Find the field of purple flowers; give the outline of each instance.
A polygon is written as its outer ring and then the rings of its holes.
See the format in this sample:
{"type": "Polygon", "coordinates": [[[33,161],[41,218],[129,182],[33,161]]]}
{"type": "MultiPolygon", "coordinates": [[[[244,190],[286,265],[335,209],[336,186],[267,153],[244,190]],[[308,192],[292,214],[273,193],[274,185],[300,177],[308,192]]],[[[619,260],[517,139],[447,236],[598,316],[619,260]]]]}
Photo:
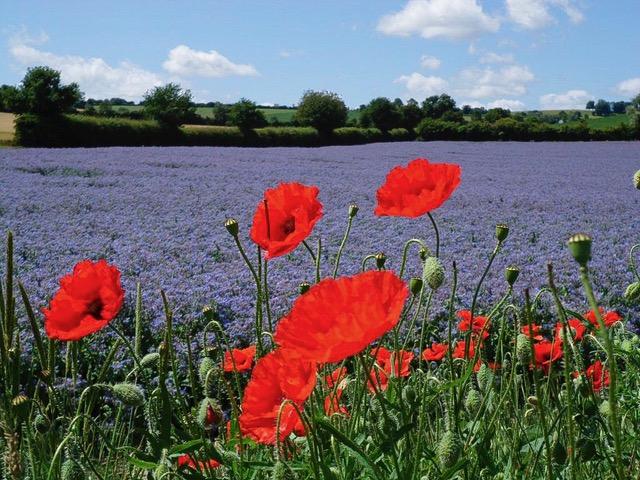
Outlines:
{"type": "MultiPolygon", "coordinates": [[[[434,214],[443,238],[441,258],[449,271],[454,259],[459,267],[459,308],[468,308],[476,281],[494,244],[494,224],[504,221],[512,231],[482,291],[480,310],[505,292],[503,268],[512,263],[522,268],[516,291],[529,287],[535,292],[546,280],[546,263],[552,261],[568,306],[579,311],[586,310],[576,266],[564,246],[568,237],[579,230],[591,234],[594,240],[592,269],[596,287],[605,305],[627,312],[620,299],[631,279],[626,254],[637,241],[637,219],[640,203],[629,177],[639,168],[640,148],[637,142],[575,143],[487,143],[435,142],[431,143],[390,143],[351,147],[264,149],[209,148],[10,149],[0,150],[0,230],[12,229],[16,240],[16,273],[39,308],[55,292],[57,279],[83,258],[104,258],[120,267],[129,304],[133,302],[136,281],[142,283],[146,314],[159,325],[161,314],[160,288],[167,292],[178,324],[194,320],[205,304],[217,302],[233,336],[252,334],[254,283],[223,224],[228,215],[239,219],[243,243],[252,251],[248,231],[253,213],[265,190],[281,181],[297,181],[318,186],[326,214],[312,234],[311,245],[319,234],[324,242],[323,272],[329,273],[346,224],[348,205],[353,202],[361,206],[341,263],[341,273],[356,273],[364,256],[382,250],[388,255],[387,267],[398,268],[403,242],[416,235],[433,242],[433,233],[427,219],[382,218],[374,222],[375,192],[389,169],[417,157],[461,164],[463,183],[448,202],[434,214]]],[[[302,248],[270,264],[272,298],[275,314],[284,314],[301,281],[312,281],[315,273],[307,252],[302,248]]],[[[412,266],[418,267],[416,252],[412,266]]]]}

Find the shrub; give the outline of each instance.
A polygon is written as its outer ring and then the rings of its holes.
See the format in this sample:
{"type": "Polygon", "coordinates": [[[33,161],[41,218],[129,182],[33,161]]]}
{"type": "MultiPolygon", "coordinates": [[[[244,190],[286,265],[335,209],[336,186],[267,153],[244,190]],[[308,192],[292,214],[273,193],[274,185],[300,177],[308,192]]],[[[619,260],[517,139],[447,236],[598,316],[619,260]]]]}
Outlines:
{"type": "Polygon", "coordinates": [[[334,130],[331,143],[339,145],[352,145],[376,142],[381,141],[384,139],[383,133],[377,128],[366,128],[345,127],[334,130]]]}
{"type": "Polygon", "coordinates": [[[337,93],[322,91],[313,91],[309,90],[304,93],[295,115],[295,119],[302,125],[308,125],[313,127],[318,130],[321,134],[326,135],[335,129],[344,126],[347,120],[348,110],[345,104],[337,93]]]}
{"type": "Polygon", "coordinates": [[[146,115],[156,120],[161,124],[168,127],[174,128],[192,118],[195,113],[195,106],[192,101],[191,91],[187,90],[183,91],[179,85],[174,83],[170,83],[166,85],[157,87],[144,95],[144,111],[146,115]]]}
{"type": "Polygon", "coordinates": [[[460,138],[463,134],[464,130],[458,130],[459,125],[457,123],[429,118],[425,118],[420,123],[416,129],[418,136],[423,140],[451,140],[460,138]]]}
{"type": "Polygon", "coordinates": [[[83,96],[77,84],[61,85],[60,72],[48,67],[40,66],[28,69],[17,92],[13,91],[10,96],[10,101],[13,102],[12,110],[19,113],[31,113],[48,116],[52,116],[71,111],[75,103],[79,102],[83,96]]]}
{"type": "Polygon", "coordinates": [[[235,103],[230,109],[228,113],[228,120],[230,124],[238,127],[242,132],[248,132],[253,129],[263,127],[267,125],[266,119],[263,113],[258,109],[256,104],[248,99],[242,98],[239,102],[235,103]]]}
{"type": "Polygon", "coordinates": [[[384,132],[386,132],[394,128],[402,127],[402,112],[397,105],[393,103],[387,98],[383,97],[379,97],[372,100],[366,107],[365,114],[374,126],[384,132]]]}

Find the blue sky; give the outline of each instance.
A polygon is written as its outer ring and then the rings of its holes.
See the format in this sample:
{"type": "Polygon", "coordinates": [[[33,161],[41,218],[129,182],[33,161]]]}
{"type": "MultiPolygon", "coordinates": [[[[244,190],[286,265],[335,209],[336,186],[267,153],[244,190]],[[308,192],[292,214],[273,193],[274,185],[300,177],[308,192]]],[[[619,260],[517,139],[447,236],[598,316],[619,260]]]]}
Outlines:
{"type": "Polygon", "coordinates": [[[377,96],[423,99],[429,95],[447,92],[461,105],[505,106],[512,109],[581,108],[590,98],[627,99],[640,92],[640,0],[463,0],[269,1],[265,0],[189,1],[138,0],[74,1],[3,0],[0,9],[0,83],[17,84],[29,65],[47,64],[62,71],[63,81],[77,81],[88,98],[120,97],[137,100],[151,87],[173,80],[190,89],[198,101],[235,101],[243,96],[263,104],[295,104],[306,88],[338,92],[349,106],[357,106],[377,96]]]}

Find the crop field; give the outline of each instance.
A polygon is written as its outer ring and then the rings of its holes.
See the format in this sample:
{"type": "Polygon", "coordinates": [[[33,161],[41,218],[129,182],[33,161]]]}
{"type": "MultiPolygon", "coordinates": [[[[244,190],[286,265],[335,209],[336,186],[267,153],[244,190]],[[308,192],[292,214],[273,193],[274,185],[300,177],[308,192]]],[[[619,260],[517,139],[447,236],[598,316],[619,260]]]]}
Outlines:
{"type": "Polygon", "coordinates": [[[14,126],[13,122],[15,117],[10,113],[0,112],[0,145],[3,143],[8,143],[12,141],[14,136],[14,126]]]}
{"type": "MultiPolygon", "coordinates": [[[[594,237],[595,280],[605,303],[621,308],[622,279],[630,281],[626,253],[638,236],[633,227],[640,202],[629,179],[639,164],[637,143],[485,143],[435,142],[299,149],[173,148],[48,149],[5,149],[0,152],[0,230],[12,229],[16,239],[17,274],[41,307],[54,290],[58,276],[82,258],[105,258],[121,267],[129,305],[136,281],[142,282],[144,299],[150,315],[156,319],[161,309],[159,289],[166,290],[175,309],[177,324],[195,320],[203,306],[216,301],[237,338],[247,335],[252,315],[252,280],[223,225],[227,215],[239,219],[242,239],[249,246],[248,231],[253,213],[264,189],[291,180],[318,185],[326,213],[315,232],[325,240],[323,261],[332,262],[346,222],[347,205],[355,201],[360,207],[342,263],[345,273],[356,273],[364,256],[384,249],[391,268],[398,268],[403,241],[417,235],[433,239],[428,222],[386,218],[374,221],[373,210],[376,190],[390,166],[421,156],[440,162],[456,162],[462,166],[462,185],[449,202],[435,213],[442,233],[443,259],[450,274],[453,260],[460,270],[459,304],[469,306],[473,283],[492,248],[493,224],[506,221],[512,232],[482,293],[487,304],[503,294],[503,267],[513,263],[522,268],[519,295],[526,286],[534,291],[544,284],[546,263],[554,262],[565,297],[576,308],[582,301],[575,269],[564,248],[567,237],[576,231],[587,230],[594,237]]],[[[312,280],[313,268],[304,249],[299,248],[271,266],[273,304],[278,315],[283,314],[296,292],[298,283],[312,280]]],[[[410,262],[414,274],[418,262],[410,262]]]]}

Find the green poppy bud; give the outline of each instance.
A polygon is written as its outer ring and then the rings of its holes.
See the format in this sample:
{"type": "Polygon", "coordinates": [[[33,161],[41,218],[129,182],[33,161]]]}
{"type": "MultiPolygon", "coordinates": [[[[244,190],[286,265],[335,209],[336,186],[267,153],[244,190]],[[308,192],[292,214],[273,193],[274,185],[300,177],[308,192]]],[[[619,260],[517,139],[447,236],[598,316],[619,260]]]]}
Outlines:
{"type": "Polygon", "coordinates": [[[629,285],[626,289],[624,296],[625,300],[630,304],[636,304],[640,303],[640,282],[634,282],[629,285]]]}
{"type": "Polygon", "coordinates": [[[421,260],[424,261],[428,258],[430,257],[430,252],[424,247],[420,249],[419,254],[421,260]]]}
{"type": "Polygon", "coordinates": [[[410,289],[411,293],[415,296],[419,295],[423,287],[423,282],[421,278],[415,277],[410,279],[409,284],[410,289]]]}
{"type": "Polygon", "coordinates": [[[499,242],[503,242],[507,239],[509,232],[509,227],[505,224],[501,223],[496,225],[495,234],[496,238],[499,242]]]}
{"type": "Polygon", "coordinates": [[[67,459],[63,464],[61,470],[61,480],[84,480],[85,478],[84,472],[82,468],[76,462],[71,459],[67,459]]]}
{"type": "Polygon", "coordinates": [[[486,393],[489,388],[493,385],[494,373],[489,367],[486,363],[482,363],[477,373],[478,386],[481,391],[486,393]]]}
{"type": "Polygon", "coordinates": [[[211,357],[207,356],[202,358],[199,366],[198,373],[200,381],[203,385],[206,381],[209,370],[216,368],[217,364],[211,357]]]}
{"type": "Polygon", "coordinates": [[[582,267],[586,267],[587,263],[591,258],[591,249],[592,241],[591,237],[585,234],[580,233],[574,235],[568,240],[568,244],[570,251],[574,258],[582,267]]]}
{"type": "Polygon", "coordinates": [[[634,185],[636,189],[640,189],[640,170],[639,170],[634,174],[633,181],[634,185]]]}
{"type": "Polygon", "coordinates": [[[444,269],[441,263],[437,257],[428,257],[424,262],[424,277],[427,283],[431,289],[436,290],[441,286],[444,280],[444,269]]]}
{"type": "Polygon", "coordinates": [[[48,418],[41,414],[37,414],[33,421],[33,426],[39,433],[44,434],[49,431],[51,424],[48,418]]]}
{"type": "Polygon", "coordinates": [[[535,396],[529,396],[527,399],[527,403],[534,407],[537,407],[538,405],[538,398],[535,396]]]}
{"type": "Polygon", "coordinates": [[[359,209],[358,205],[354,204],[350,204],[348,212],[349,212],[349,217],[352,218],[356,216],[359,210],[359,209]]]}
{"type": "Polygon", "coordinates": [[[605,417],[610,415],[611,414],[611,410],[610,403],[606,400],[600,404],[599,409],[600,414],[605,417]]]}
{"type": "Polygon", "coordinates": [[[378,252],[375,256],[376,265],[378,269],[383,269],[385,265],[387,257],[386,256],[383,252],[378,252]]]}
{"type": "Polygon", "coordinates": [[[407,404],[412,405],[416,402],[417,398],[417,394],[415,388],[414,389],[411,385],[406,385],[403,389],[402,391],[402,395],[404,400],[407,404]]]}
{"type": "Polygon", "coordinates": [[[307,282],[303,282],[299,284],[299,294],[302,295],[308,291],[310,289],[311,285],[307,282]]]}
{"type": "Polygon", "coordinates": [[[456,434],[451,431],[446,431],[438,443],[436,450],[437,457],[440,464],[443,468],[449,468],[456,464],[460,454],[460,442],[456,434]]]}
{"type": "Polygon", "coordinates": [[[125,405],[137,407],[144,404],[144,395],[141,389],[137,385],[129,383],[119,383],[112,386],[112,391],[115,397],[125,405]]]}
{"type": "Polygon", "coordinates": [[[159,363],[160,358],[160,354],[157,352],[151,352],[142,357],[141,361],[140,359],[140,364],[144,367],[148,368],[152,368],[156,367],[159,363]]]}
{"type": "Polygon", "coordinates": [[[234,237],[237,237],[239,232],[239,226],[237,220],[233,218],[230,218],[225,221],[225,227],[230,234],[234,237]]]}
{"type": "Polygon", "coordinates": [[[219,425],[224,419],[222,410],[215,399],[209,398],[207,397],[202,400],[199,407],[198,412],[197,420],[202,428],[209,428],[215,425],[219,425]]]}
{"type": "Polygon", "coordinates": [[[505,270],[505,276],[507,283],[508,281],[509,286],[513,286],[517,279],[519,275],[520,271],[519,267],[518,267],[514,265],[510,265],[512,266],[508,266],[505,270]]]}
{"type": "Polygon", "coordinates": [[[475,415],[477,412],[481,404],[481,397],[479,392],[472,387],[467,394],[465,398],[464,404],[465,408],[470,415],[475,415]]]}
{"type": "Polygon", "coordinates": [[[530,340],[528,336],[524,334],[518,334],[516,341],[516,356],[520,365],[524,366],[528,366],[531,361],[531,344],[530,340]]]}

